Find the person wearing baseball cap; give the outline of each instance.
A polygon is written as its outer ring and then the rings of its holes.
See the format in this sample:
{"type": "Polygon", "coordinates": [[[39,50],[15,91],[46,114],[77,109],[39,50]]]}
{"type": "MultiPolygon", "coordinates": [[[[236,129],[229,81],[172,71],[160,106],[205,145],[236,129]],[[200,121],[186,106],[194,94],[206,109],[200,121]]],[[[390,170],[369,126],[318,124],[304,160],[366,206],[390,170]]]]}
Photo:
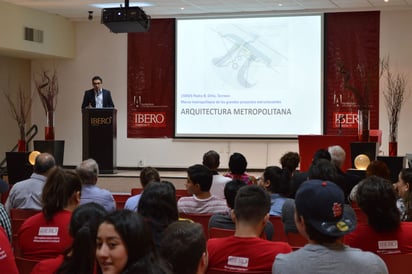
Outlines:
{"type": "Polygon", "coordinates": [[[344,194],[340,187],[333,182],[321,180],[309,180],[301,185],[296,194],[295,201],[295,221],[298,231],[308,240],[308,244],[293,253],[287,254],[279,254],[275,259],[272,269],[272,273],[276,274],[291,273],[302,273],[302,269],[307,274],[315,274],[332,273],[336,274],[353,273],[383,274],[388,273],[387,267],[381,258],[370,252],[365,252],[359,249],[349,247],[343,244],[343,236],[356,228],[356,218],[350,208],[344,206],[345,202],[344,194]]]}

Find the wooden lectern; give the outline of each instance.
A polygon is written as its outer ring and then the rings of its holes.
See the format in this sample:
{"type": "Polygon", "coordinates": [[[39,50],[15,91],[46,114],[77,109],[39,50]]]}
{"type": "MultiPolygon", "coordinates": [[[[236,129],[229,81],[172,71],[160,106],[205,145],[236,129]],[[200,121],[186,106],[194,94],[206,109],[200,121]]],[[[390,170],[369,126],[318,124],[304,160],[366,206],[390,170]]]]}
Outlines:
{"type": "Polygon", "coordinates": [[[83,120],[82,124],[83,132],[83,160],[90,158],[93,158],[99,165],[100,173],[116,173],[116,152],[117,130],[117,125],[116,118],[117,110],[113,108],[87,108],[83,110],[83,120]]]}

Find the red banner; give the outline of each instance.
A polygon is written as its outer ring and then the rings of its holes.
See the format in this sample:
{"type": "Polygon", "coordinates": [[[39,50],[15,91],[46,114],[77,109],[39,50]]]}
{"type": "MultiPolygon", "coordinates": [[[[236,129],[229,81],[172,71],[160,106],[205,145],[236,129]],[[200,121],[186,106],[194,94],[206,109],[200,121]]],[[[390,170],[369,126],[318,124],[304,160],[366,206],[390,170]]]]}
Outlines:
{"type": "Polygon", "coordinates": [[[332,135],[340,133],[344,135],[357,135],[357,114],[359,107],[359,99],[358,95],[363,99],[370,109],[370,129],[378,129],[379,125],[379,49],[380,15],[379,11],[372,12],[363,12],[331,13],[325,14],[325,119],[325,134],[332,135]],[[344,86],[344,76],[340,68],[348,72],[349,78],[346,84],[354,88],[351,90],[344,86]]]}
{"type": "Polygon", "coordinates": [[[174,129],[174,113],[175,103],[174,99],[175,87],[175,19],[156,19],[151,21],[151,25],[149,31],[145,33],[128,33],[128,67],[127,71],[128,75],[127,80],[128,91],[127,98],[127,138],[156,138],[173,137],[174,129]]]}

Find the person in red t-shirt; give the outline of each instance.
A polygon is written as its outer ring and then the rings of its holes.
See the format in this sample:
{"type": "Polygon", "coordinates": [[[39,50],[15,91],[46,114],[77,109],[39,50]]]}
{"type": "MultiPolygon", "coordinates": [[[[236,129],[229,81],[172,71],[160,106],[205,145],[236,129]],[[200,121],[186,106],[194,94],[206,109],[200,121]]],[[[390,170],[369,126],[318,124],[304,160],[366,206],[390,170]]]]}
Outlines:
{"type": "Polygon", "coordinates": [[[363,180],[359,185],[356,195],[356,200],[360,208],[368,216],[368,224],[358,224],[356,228],[352,233],[345,235],[344,243],[350,246],[359,248],[365,251],[370,251],[379,254],[387,254],[412,253],[412,222],[400,222],[400,213],[396,204],[397,196],[390,182],[382,178],[376,176],[372,176],[363,180]]]}
{"type": "Polygon", "coordinates": [[[55,258],[42,260],[32,270],[31,274],[56,273],[67,273],[88,274],[95,273],[95,265],[96,243],[97,229],[107,213],[104,207],[99,204],[93,202],[81,205],[74,210],[72,216],[70,223],[70,234],[73,238],[73,243],[71,247],[65,251],[65,255],[60,255],[55,258]]]}
{"type": "Polygon", "coordinates": [[[208,239],[207,248],[209,256],[209,269],[224,269],[242,271],[270,271],[274,260],[277,254],[282,253],[288,253],[292,251],[291,247],[286,242],[274,242],[261,239],[260,236],[266,223],[269,219],[270,199],[269,194],[262,188],[256,185],[251,185],[240,188],[235,199],[234,209],[232,213],[236,225],[235,235],[229,237],[208,239]]]}
{"type": "Polygon", "coordinates": [[[14,274],[19,274],[15,261],[15,260],[11,246],[7,235],[6,234],[4,229],[0,225],[0,267],[1,273],[14,274]]]}
{"type": "Polygon", "coordinates": [[[50,173],[43,189],[42,198],[43,207],[41,212],[27,219],[22,225],[18,233],[18,243],[22,257],[37,260],[48,258],[53,258],[62,253],[72,244],[72,239],[69,233],[69,224],[73,210],[80,204],[81,180],[76,171],[66,170],[56,166],[50,173]]]}

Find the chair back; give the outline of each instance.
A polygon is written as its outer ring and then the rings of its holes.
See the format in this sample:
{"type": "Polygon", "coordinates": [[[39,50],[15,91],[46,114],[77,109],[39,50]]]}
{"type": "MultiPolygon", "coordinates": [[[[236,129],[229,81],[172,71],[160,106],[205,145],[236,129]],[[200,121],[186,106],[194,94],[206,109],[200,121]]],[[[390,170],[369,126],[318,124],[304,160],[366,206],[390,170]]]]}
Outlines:
{"type": "Polygon", "coordinates": [[[303,236],[299,233],[296,233],[290,232],[286,234],[287,240],[289,244],[292,248],[294,250],[296,250],[302,247],[308,243],[308,240],[303,236]]]}
{"type": "Polygon", "coordinates": [[[141,193],[143,190],[142,188],[132,188],[131,191],[131,196],[134,196],[141,193]]]}
{"type": "Polygon", "coordinates": [[[35,265],[40,261],[36,260],[28,259],[21,257],[15,257],[16,264],[20,274],[30,274],[35,265]]]}
{"type": "Polygon", "coordinates": [[[176,189],[176,200],[178,200],[182,197],[188,197],[193,196],[189,194],[186,189],[176,189]]]}
{"type": "Polygon", "coordinates": [[[192,214],[186,213],[179,213],[179,217],[181,218],[193,220],[191,221],[199,223],[202,225],[206,239],[208,239],[209,238],[208,227],[209,220],[212,215],[213,214],[198,214],[190,213],[192,214]]]}
{"type": "Polygon", "coordinates": [[[18,246],[18,232],[21,226],[24,222],[25,220],[34,215],[42,211],[39,210],[31,209],[28,209],[13,208],[11,209],[10,210],[10,220],[12,228],[12,244],[15,256],[20,254],[20,249],[18,246]]]}
{"type": "Polygon", "coordinates": [[[210,227],[209,230],[209,238],[220,238],[232,236],[235,234],[235,230],[219,228],[215,227],[210,227]]]}
{"type": "Polygon", "coordinates": [[[221,274],[236,273],[253,274],[272,274],[272,271],[236,271],[232,270],[222,269],[211,268],[206,271],[206,274],[221,274]]]}
{"type": "Polygon", "coordinates": [[[285,233],[283,224],[282,220],[280,216],[270,216],[269,219],[273,225],[274,229],[274,234],[272,238],[272,241],[280,241],[287,242],[287,238],[285,233]]]}
{"type": "Polygon", "coordinates": [[[119,209],[123,209],[127,199],[132,196],[129,194],[113,194],[113,198],[114,198],[116,204],[116,208],[119,209]]]}
{"type": "Polygon", "coordinates": [[[378,255],[382,258],[386,265],[388,269],[388,273],[393,274],[406,274],[411,273],[411,271],[412,253],[408,253],[410,254],[380,254],[378,255]]]}

